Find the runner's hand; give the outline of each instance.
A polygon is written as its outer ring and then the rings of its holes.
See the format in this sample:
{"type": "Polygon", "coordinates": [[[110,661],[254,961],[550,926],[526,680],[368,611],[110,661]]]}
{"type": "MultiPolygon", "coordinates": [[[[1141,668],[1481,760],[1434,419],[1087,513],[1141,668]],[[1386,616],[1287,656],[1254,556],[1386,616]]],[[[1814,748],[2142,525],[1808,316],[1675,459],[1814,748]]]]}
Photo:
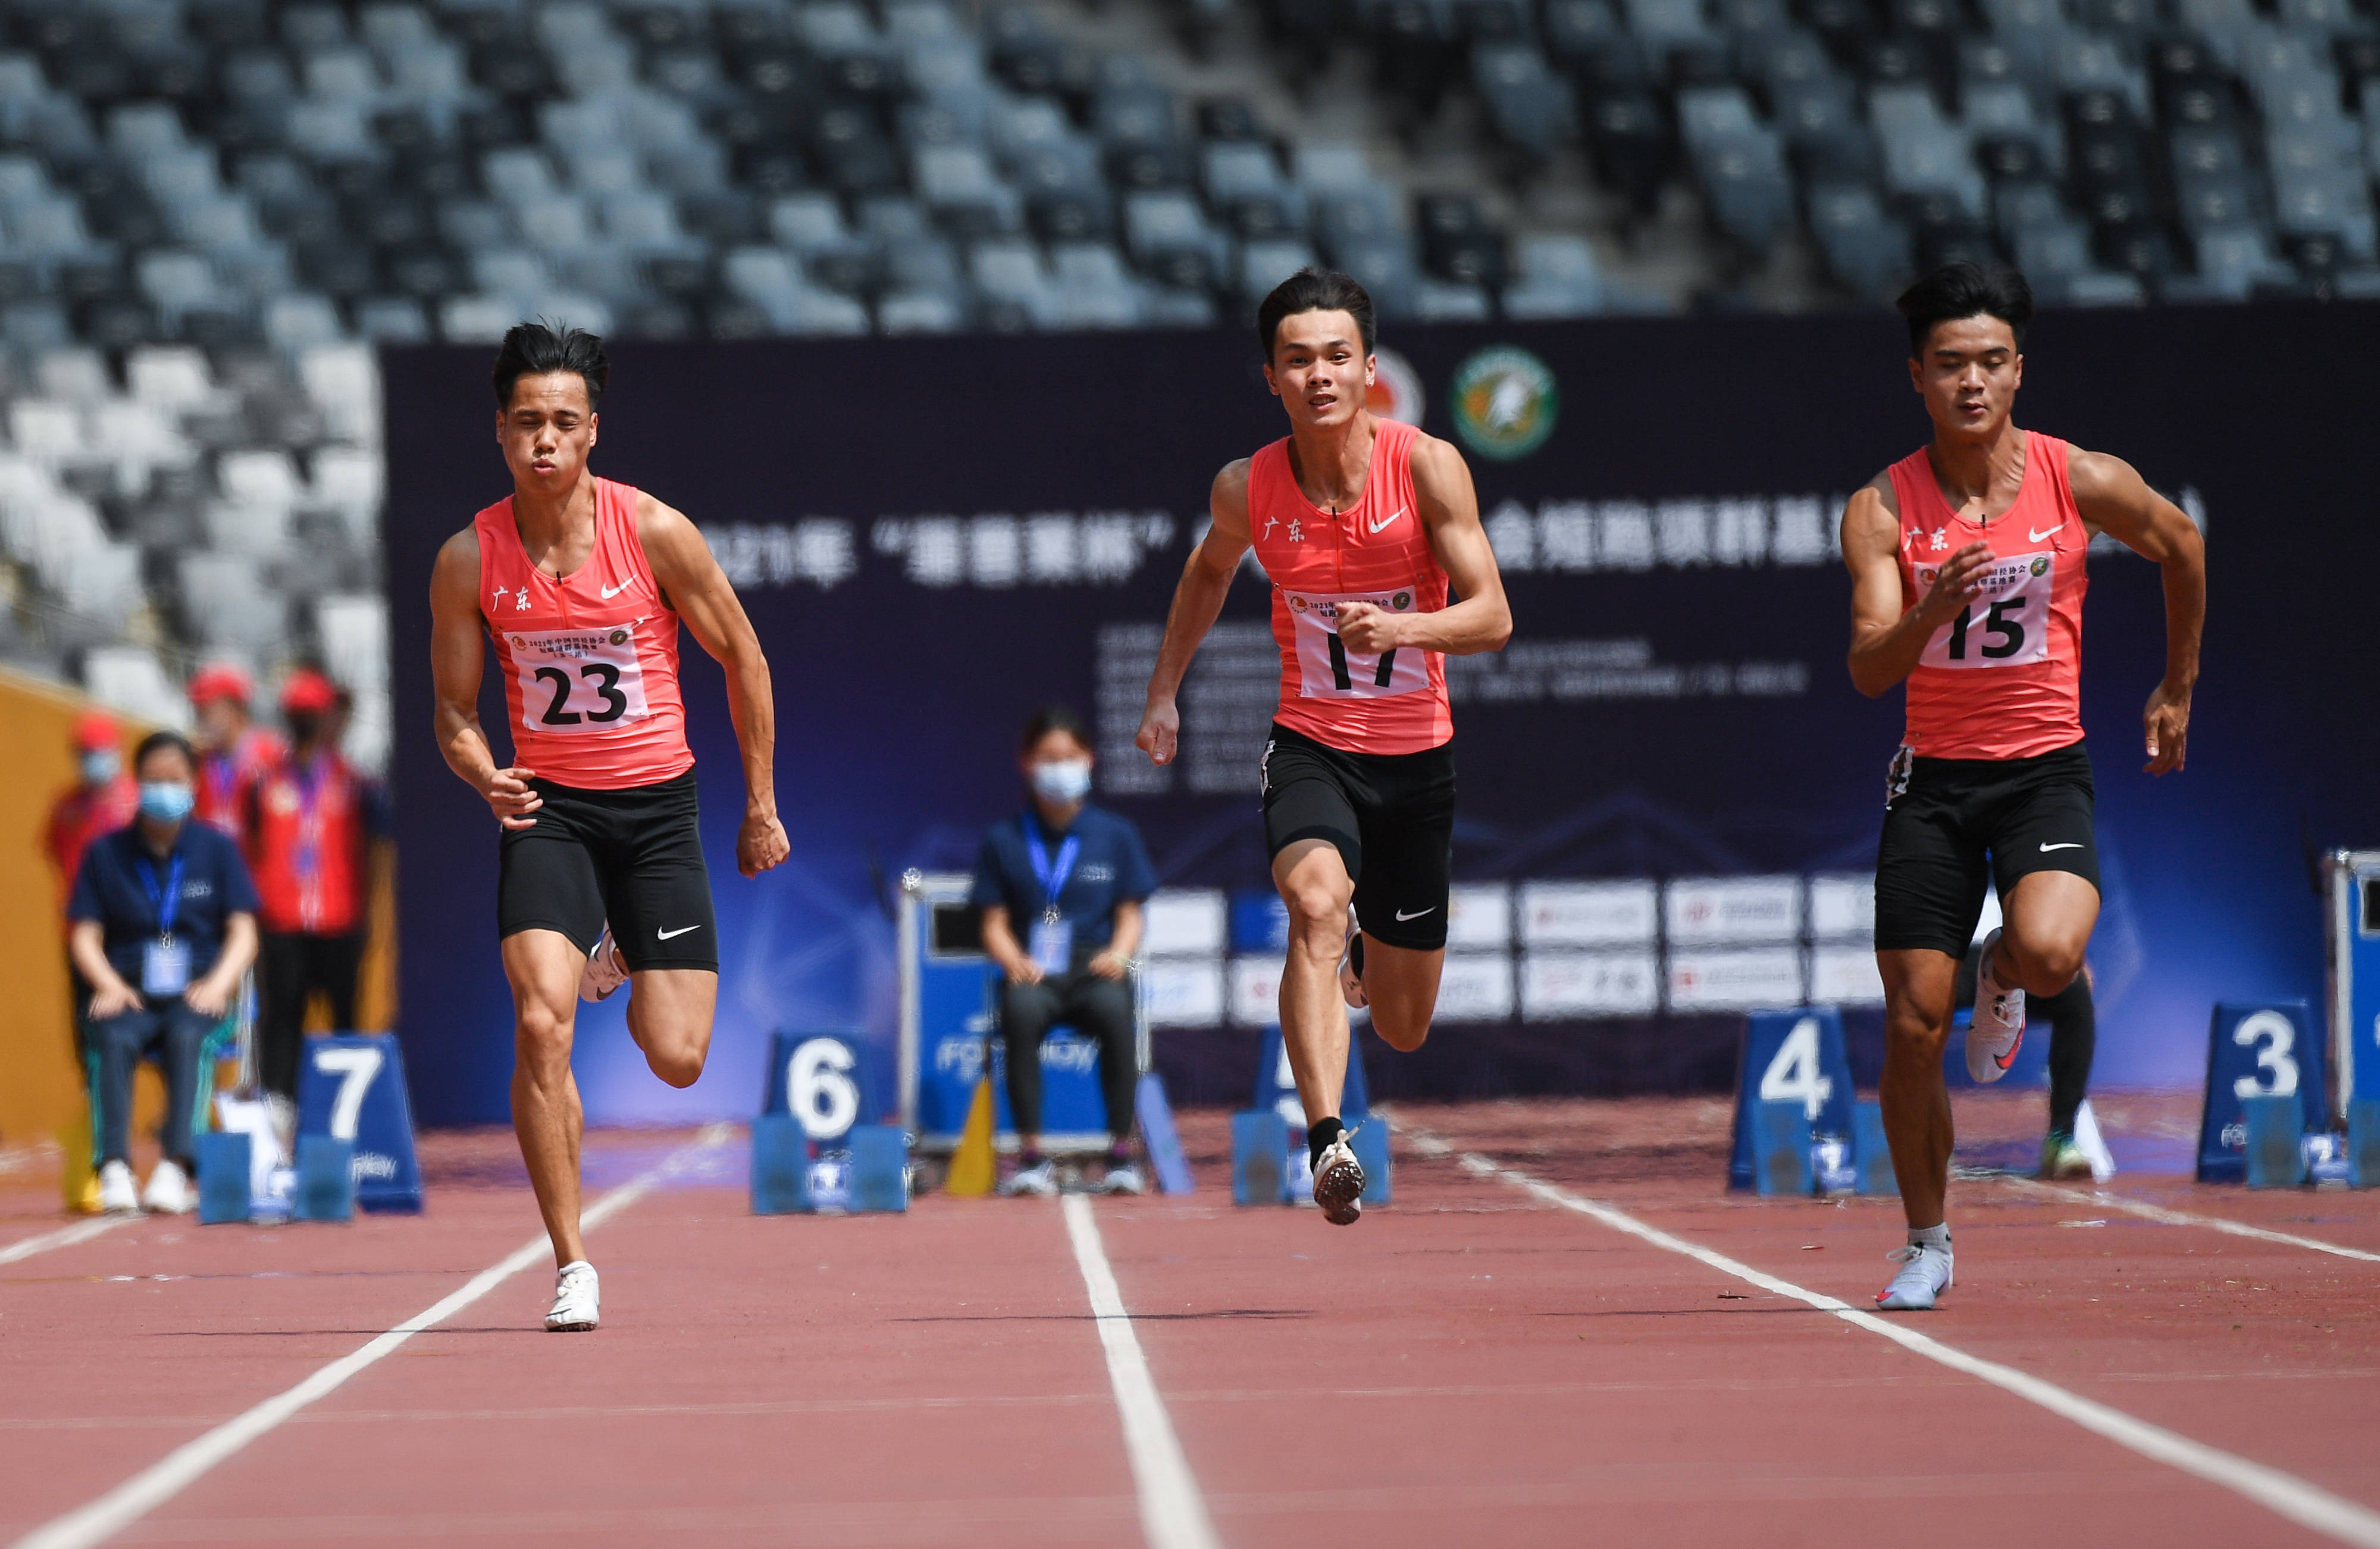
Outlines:
{"type": "Polygon", "coordinates": [[[1935,584],[1915,610],[1929,631],[1947,623],[1980,593],[1980,579],[1996,558],[1987,542],[1979,539],[1960,548],[1941,566],[1935,584]]]}
{"type": "Polygon", "coordinates": [[[1150,757],[1154,764],[1161,766],[1171,763],[1177,754],[1180,726],[1179,711],[1171,698],[1162,700],[1152,699],[1148,702],[1140,727],[1135,738],[1135,744],[1150,757]]]}
{"type": "Polygon", "coordinates": [[[2163,682],[2150,695],[2144,713],[2145,750],[2149,760],[2143,770],[2155,776],[2184,768],[2192,691],[2186,688],[2177,689],[2163,682]]]}
{"type": "Polygon", "coordinates": [[[737,846],[738,869],[743,876],[750,878],[784,861],[790,853],[789,841],[777,816],[772,812],[747,812],[739,832],[737,846]]]}
{"type": "Polygon", "coordinates": [[[1402,617],[1370,604],[1358,602],[1341,604],[1336,615],[1336,631],[1346,649],[1359,654],[1378,656],[1401,646],[1402,617]]]}
{"type": "Polygon", "coordinates": [[[140,1007],[144,1002],[141,994],[118,978],[113,983],[96,987],[86,1013],[88,1019],[94,1022],[112,1018],[140,1007]]]}
{"type": "Polygon", "coordinates": [[[528,815],[542,807],[542,797],[526,783],[535,774],[531,769],[516,766],[494,771],[481,792],[503,826],[508,829],[523,829],[534,825],[534,819],[528,815]]]}

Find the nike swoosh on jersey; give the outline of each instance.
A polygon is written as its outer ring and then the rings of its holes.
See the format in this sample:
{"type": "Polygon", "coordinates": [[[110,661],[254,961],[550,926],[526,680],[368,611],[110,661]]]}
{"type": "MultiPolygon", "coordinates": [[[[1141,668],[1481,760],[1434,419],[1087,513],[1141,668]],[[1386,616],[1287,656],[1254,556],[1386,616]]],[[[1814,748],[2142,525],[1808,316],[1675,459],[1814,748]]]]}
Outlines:
{"type": "Polygon", "coordinates": [[[700,927],[698,923],[672,930],[656,930],[657,939],[665,941],[678,935],[682,935],[700,927]]]}
{"type": "Polygon", "coordinates": [[[2061,524],[2058,524],[2048,530],[2037,531],[2028,529],[2028,538],[2030,542],[2038,543],[2057,534],[2061,524]]]}
{"type": "Polygon", "coordinates": [[[607,600],[626,590],[634,583],[623,583],[619,585],[599,589],[601,597],[607,600]]]}
{"type": "Polygon", "coordinates": [[[1395,919],[1400,921],[1404,921],[1418,918],[1435,910],[1436,906],[1431,906],[1421,910],[1409,913],[1402,910],[1395,911],[1395,919]]]}
{"type": "Polygon", "coordinates": [[[1369,532],[1375,534],[1380,531],[1404,515],[1406,508],[1402,507],[1379,521],[1367,523],[1369,532]]]}
{"type": "Polygon", "coordinates": [[[2053,844],[2045,842],[2039,845],[2040,851],[2046,853],[2050,851],[2070,848],[2084,848],[2081,842],[2067,842],[2053,844]]]}

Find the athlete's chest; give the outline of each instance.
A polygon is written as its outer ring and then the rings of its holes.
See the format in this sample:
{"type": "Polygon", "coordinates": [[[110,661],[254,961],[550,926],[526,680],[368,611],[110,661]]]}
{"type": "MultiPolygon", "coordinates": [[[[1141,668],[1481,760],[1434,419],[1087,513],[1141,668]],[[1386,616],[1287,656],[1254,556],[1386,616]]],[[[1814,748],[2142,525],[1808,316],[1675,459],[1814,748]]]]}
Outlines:
{"type": "Polygon", "coordinates": [[[1376,567],[1410,567],[1427,546],[1410,498],[1398,498],[1375,489],[1350,509],[1334,514],[1319,510],[1303,498],[1278,496],[1257,506],[1250,513],[1250,534],[1259,563],[1273,579],[1353,567],[1368,570],[1376,567]]]}
{"type": "Polygon", "coordinates": [[[651,579],[601,545],[582,565],[560,579],[528,565],[525,556],[515,556],[516,562],[494,567],[483,580],[482,607],[492,628],[589,627],[627,622],[656,612],[661,603],[651,579]]]}

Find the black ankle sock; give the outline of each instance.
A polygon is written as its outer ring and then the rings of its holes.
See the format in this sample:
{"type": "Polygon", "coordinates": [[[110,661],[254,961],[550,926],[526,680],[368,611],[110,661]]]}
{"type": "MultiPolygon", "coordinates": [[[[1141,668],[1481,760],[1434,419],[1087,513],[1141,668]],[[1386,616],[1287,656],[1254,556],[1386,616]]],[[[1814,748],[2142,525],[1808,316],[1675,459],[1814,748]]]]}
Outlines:
{"type": "Polygon", "coordinates": [[[1108,1159],[1110,1165],[1127,1165],[1133,1160],[1133,1152],[1129,1140],[1120,1140],[1113,1142],[1109,1151],[1108,1159]]]}
{"type": "Polygon", "coordinates": [[[1338,1116],[1333,1116],[1323,1118],[1309,1127],[1308,1140],[1310,1165],[1318,1164],[1322,1153],[1346,1130],[1338,1116]]]}
{"type": "Polygon", "coordinates": [[[1021,1168],[1029,1169],[1039,1165],[1044,1158],[1037,1147],[1026,1146],[1020,1149],[1019,1161],[1021,1168]]]}

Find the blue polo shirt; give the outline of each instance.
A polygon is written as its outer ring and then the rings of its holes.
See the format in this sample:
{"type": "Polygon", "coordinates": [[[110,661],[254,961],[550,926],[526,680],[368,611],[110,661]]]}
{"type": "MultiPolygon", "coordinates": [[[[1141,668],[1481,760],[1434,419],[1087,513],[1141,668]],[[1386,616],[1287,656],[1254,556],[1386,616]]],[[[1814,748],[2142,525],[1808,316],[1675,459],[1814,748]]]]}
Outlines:
{"type": "MultiPolygon", "coordinates": [[[[1067,835],[1080,835],[1082,847],[1056,900],[1062,916],[1072,923],[1076,952],[1104,946],[1111,940],[1116,905],[1145,900],[1157,887],[1153,868],[1136,826],[1123,817],[1087,805],[1077,814],[1066,834],[1041,833],[1046,853],[1053,863],[1067,835]]],[[[992,825],[979,848],[971,896],[977,907],[1004,906],[1021,944],[1048,904],[1026,848],[1026,823],[1041,824],[1037,811],[1018,814],[992,825]]]]}
{"type": "Polygon", "coordinates": [[[190,974],[194,980],[211,970],[221,952],[230,915],[259,910],[258,896],[236,840],[195,818],[183,821],[172,851],[161,860],[144,844],[138,822],[91,842],[80,861],[67,909],[69,920],[98,922],[103,927],[105,954],[116,971],[136,987],[141,983],[143,944],[159,935],[159,904],[178,856],[182,872],[173,921],[173,933],[191,945],[190,974]]]}

